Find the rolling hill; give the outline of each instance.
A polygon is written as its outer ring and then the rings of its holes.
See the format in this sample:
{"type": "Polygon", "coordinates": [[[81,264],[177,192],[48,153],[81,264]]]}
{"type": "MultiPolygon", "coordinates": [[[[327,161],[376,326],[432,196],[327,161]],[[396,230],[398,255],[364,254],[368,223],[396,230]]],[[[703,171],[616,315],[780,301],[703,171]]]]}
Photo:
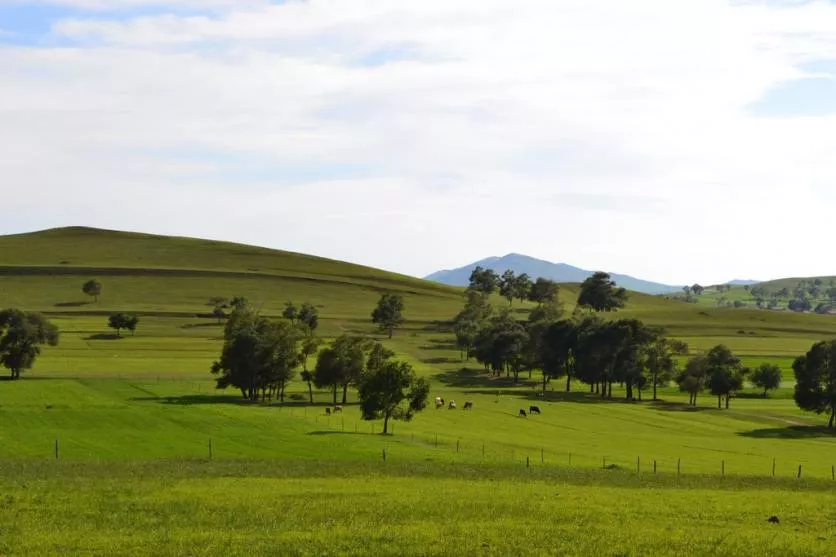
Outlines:
{"type": "MultiPolygon", "coordinates": [[[[533,278],[541,277],[550,279],[561,283],[579,283],[592,275],[593,271],[586,270],[563,263],[554,263],[524,255],[512,253],[501,257],[490,257],[455,269],[438,271],[423,278],[452,286],[467,286],[471,272],[476,266],[491,269],[500,274],[506,270],[511,269],[517,274],[526,273],[533,278]]],[[[619,285],[629,290],[649,294],[660,294],[680,291],[683,286],[669,285],[643,280],[627,275],[615,273],[611,273],[612,278],[619,285]]]]}

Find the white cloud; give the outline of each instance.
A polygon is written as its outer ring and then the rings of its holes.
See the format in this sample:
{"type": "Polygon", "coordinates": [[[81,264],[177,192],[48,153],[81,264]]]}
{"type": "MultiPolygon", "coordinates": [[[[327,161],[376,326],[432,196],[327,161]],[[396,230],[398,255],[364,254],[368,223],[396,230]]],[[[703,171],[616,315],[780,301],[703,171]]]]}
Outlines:
{"type": "MultiPolygon", "coordinates": [[[[210,5],[223,10],[212,16],[182,16],[172,13],[121,20],[105,15],[55,22],[54,37],[75,46],[60,48],[0,48],[1,188],[42,192],[36,198],[4,195],[16,225],[27,228],[61,224],[88,224],[233,239],[352,260],[417,275],[510,251],[672,282],[713,282],[740,276],[763,277],[833,272],[809,238],[823,238],[836,202],[827,192],[836,179],[834,117],[775,119],[753,117],[746,108],[775,84],[805,75],[797,66],[811,60],[836,59],[836,7],[822,1],[790,9],[761,4],[738,6],[719,0],[608,0],[450,1],[316,0],[274,5],[216,1],[210,5]],[[328,182],[319,173],[356,164],[364,169],[328,182]]],[[[93,9],[105,3],[67,0],[61,3],[93,9]]],[[[138,0],[121,5],[158,5],[138,0]]]]}

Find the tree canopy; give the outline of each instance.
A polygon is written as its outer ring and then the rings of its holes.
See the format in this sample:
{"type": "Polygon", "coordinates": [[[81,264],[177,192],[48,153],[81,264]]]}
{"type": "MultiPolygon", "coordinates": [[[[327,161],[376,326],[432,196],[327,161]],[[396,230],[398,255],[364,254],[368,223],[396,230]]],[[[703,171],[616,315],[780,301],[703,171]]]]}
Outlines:
{"type": "Polygon", "coordinates": [[[111,328],[116,330],[117,336],[121,336],[120,330],[124,329],[129,330],[134,335],[139,322],[139,317],[134,314],[122,313],[111,314],[108,320],[108,326],[111,328]]]}
{"type": "Polygon", "coordinates": [[[489,269],[485,269],[478,265],[471,273],[469,280],[469,284],[468,289],[488,295],[492,294],[497,288],[499,284],[499,278],[493,270],[489,269]]]}
{"type": "Polygon", "coordinates": [[[793,369],[796,381],[794,399],[799,408],[819,414],[830,413],[828,428],[833,428],[836,423],[836,341],[822,341],[814,344],[804,356],[800,356],[793,362],[793,369]]]}
{"type": "Polygon", "coordinates": [[[91,279],[86,282],[82,285],[82,292],[87,295],[93,297],[95,302],[97,302],[98,298],[101,294],[102,290],[102,285],[99,281],[95,279],[91,279]]]}
{"type": "Polygon", "coordinates": [[[782,379],[782,371],[777,365],[768,363],[762,363],[759,367],[754,370],[751,377],[752,384],[757,387],[763,389],[763,395],[765,398],[768,394],[768,391],[777,389],[780,387],[782,379]]]}
{"type": "Polygon", "coordinates": [[[409,364],[387,358],[380,361],[363,376],[358,389],[363,420],[373,420],[382,418],[384,421],[383,434],[388,434],[389,419],[409,421],[418,412],[424,409],[427,405],[429,394],[429,384],[422,378],[418,378],[409,364]]]}
{"type": "Polygon", "coordinates": [[[42,345],[57,346],[59,342],[59,329],[41,314],[28,312],[13,308],[0,311],[0,364],[9,370],[13,380],[19,379],[22,372],[32,368],[41,351],[42,345]]]}
{"type": "Polygon", "coordinates": [[[604,311],[608,312],[616,310],[623,307],[628,297],[625,289],[617,286],[608,273],[600,272],[596,272],[582,283],[577,303],[582,307],[587,307],[599,312],[604,311]]]}
{"type": "Polygon", "coordinates": [[[395,328],[399,327],[403,323],[404,319],[402,313],[404,309],[404,301],[402,296],[388,293],[382,295],[377,304],[376,308],[372,312],[371,317],[373,323],[378,324],[381,329],[387,331],[389,337],[391,340],[395,328]]]}

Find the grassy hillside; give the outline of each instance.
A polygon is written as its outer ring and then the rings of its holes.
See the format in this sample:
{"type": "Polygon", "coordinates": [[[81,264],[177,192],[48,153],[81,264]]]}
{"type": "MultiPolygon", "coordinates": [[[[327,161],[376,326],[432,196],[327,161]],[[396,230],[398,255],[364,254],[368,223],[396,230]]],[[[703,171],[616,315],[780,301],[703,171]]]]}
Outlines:
{"type": "MultiPolygon", "coordinates": [[[[791,398],[790,361],[818,339],[836,338],[836,317],[780,312],[722,309],[633,293],[626,308],[607,317],[634,317],[666,327],[695,351],[726,342],[750,365],[769,360],[783,366],[787,385],[765,400],[751,389],[733,400],[731,410],[717,410],[715,398],[701,395],[697,409],[687,409],[675,388],[662,389],[662,402],[633,404],[597,399],[578,385],[564,394],[562,381],[553,382],[544,398],[537,398],[538,374],[515,386],[508,379],[487,377],[474,363],[462,362],[445,323],[462,307],[462,290],[345,263],[241,245],[83,229],[66,229],[0,238],[0,305],[45,311],[62,330],[61,346],[47,349],[23,381],[0,384],[0,553],[93,553],[222,554],[287,552],[293,554],[394,554],[507,553],[526,546],[535,554],[560,548],[569,554],[605,553],[617,545],[626,554],[826,554],[835,532],[821,509],[831,506],[836,437],[821,428],[824,419],[798,411],[791,398]],[[305,384],[292,382],[286,404],[244,404],[236,392],[217,392],[208,369],[220,351],[222,326],[209,316],[209,297],[244,295],[270,315],[278,315],[286,300],[313,302],[320,310],[320,336],[327,338],[347,331],[374,335],[431,381],[431,395],[474,404],[473,412],[427,409],[410,422],[395,422],[393,436],[379,436],[380,423],[361,421],[352,390],[343,415],[325,416],[330,393],[315,390],[314,405],[304,401],[305,384]],[[370,313],[381,292],[400,292],[406,299],[406,322],[392,340],[384,339],[370,322],[370,313]],[[141,320],[136,336],[116,339],[106,327],[108,313],[118,310],[139,312],[141,320]],[[104,288],[97,304],[81,293],[81,284],[98,277],[104,288]],[[518,409],[539,404],[543,414],[519,419],[518,409]],[[770,514],[781,514],[783,531],[764,522],[770,514]],[[262,539],[253,532],[276,532],[262,539]]],[[[579,286],[563,284],[560,296],[570,311],[579,286]]],[[[531,306],[515,303],[512,308],[524,319],[531,306]]]]}

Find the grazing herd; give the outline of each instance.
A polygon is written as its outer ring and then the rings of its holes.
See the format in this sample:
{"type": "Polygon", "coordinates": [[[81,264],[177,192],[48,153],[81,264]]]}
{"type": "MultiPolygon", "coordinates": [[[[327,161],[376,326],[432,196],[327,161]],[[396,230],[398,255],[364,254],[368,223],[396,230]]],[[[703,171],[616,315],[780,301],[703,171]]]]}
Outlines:
{"type": "MultiPolygon", "coordinates": [[[[446,403],[445,402],[444,398],[439,396],[435,398],[435,406],[437,410],[442,408],[447,405],[448,409],[453,410],[457,409],[457,404],[453,399],[446,403]]],[[[531,405],[527,413],[523,408],[519,410],[518,417],[527,417],[528,415],[541,414],[540,407],[531,405]]],[[[343,411],[343,405],[336,405],[332,408],[328,406],[325,410],[325,414],[329,416],[343,411]]],[[[473,401],[465,401],[463,408],[465,411],[473,409],[473,401]]]]}

